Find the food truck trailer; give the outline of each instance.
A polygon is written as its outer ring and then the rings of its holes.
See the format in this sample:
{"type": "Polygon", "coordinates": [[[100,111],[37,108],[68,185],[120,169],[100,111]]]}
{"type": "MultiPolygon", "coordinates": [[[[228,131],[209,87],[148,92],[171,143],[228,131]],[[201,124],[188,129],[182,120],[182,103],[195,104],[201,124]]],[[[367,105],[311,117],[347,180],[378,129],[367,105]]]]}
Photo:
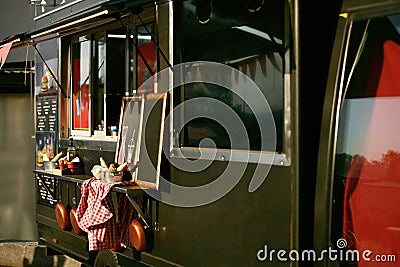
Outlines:
{"type": "Polygon", "coordinates": [[[3,40],[0,46],[15,49],[33,45],[36,51],[35,78],[32,99],[35,105],[36,161],[31,179],[36,179],[36,218],[39,243],[48,246],[48,253],[62,253],[91,266],[378,266],[398,266],[399,256],[400,220],[397,204],[399,199],[400,143],[396,128],[399,124],[399,97],[397,65],[400,60],[400,1],[324,1],[324,7],[298,1],[239,0],[160,0],[70,0],[51,3],[32,2],[35,13],[33,30],[3,40]]]}

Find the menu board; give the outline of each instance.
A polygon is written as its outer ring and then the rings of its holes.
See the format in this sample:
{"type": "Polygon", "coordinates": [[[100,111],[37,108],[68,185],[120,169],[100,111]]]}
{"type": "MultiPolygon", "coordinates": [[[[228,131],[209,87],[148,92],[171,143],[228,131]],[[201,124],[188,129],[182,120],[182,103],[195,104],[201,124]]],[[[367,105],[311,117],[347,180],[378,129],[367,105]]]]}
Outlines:
{"type": "Polygon", "coordinates": [[[37,182],[37,200],[40,202],[45,204],[49,204],[55,206],[57,203],[57,182],[54,177],[44,174],[36,174],[37,182]]]}
{"type": "Polygon", "coordinates": [[[136,182],[141,188],[158,190],[161,171],[161,167],[162,147],[164,134],[165,118],[167,97],[167,93],[153,93],[145,95],[144,106],[142,114],[143,120],[142,128],[139,146],[139,150],[138,165],[136,173],[136,182]]]}
{"type": "Polygon", "coordinates": [[[57,117],[58,109],[57,94],[55,93],[53,94],[46,94],[48,95],[40,94],[38,95],[36,101],[36,131],[57,131],[57,117]]]}
{"type": "MultiPolygon", "coordinates": [[[[58,145],[57,143],[58,139],[58,99],[59,95],[56,81],[58,65],[58,58],[52,58],[45,61],[39,61],[36,63],[35,80],[35,113],[36,151],[35,149],[36,165],[37,169],[43,169],[45,160],[46,161],[52,160],[57,153],[58,145]]],[[[52,49],[43,48],[44,55],[52,49]]],[[[51,57],[53,55],[47,54],[45,58],[51,57]]],[[[46,193],[42,189],[41,196],[46,193]]]]}

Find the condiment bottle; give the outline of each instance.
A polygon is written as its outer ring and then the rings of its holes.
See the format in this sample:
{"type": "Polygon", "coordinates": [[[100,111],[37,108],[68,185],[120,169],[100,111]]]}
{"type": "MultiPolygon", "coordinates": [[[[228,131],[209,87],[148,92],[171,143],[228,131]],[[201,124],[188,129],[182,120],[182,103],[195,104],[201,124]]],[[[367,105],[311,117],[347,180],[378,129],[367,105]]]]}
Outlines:
{"type": "Polygon", "coordinates": [[[73,138],[71,138],[70,137],[69,142],[70,140],[69,145],[67,149],[67,161],[72,161],[77,155],[77,151],[75,147],[74,146],[73,142],[73,138]]]}

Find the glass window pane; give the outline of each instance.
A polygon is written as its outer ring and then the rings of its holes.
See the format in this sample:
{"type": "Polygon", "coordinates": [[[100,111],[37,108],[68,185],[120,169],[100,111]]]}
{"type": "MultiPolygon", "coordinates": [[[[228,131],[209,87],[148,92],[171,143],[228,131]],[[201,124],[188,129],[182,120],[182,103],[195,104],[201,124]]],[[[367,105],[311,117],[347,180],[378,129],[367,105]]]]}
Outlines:
{"type": "Polygon", "coordinates": [[[72,101],[73,114],[72,119],[72,130],[84,130],[89,131],[90,123],[90,40],[83,40],[73,45],[73,67],[72,88],[73,92],[72,101]]]}
{"type": "Polygon", "coordinates": [[[104,86],[105,78],[105,44],[104,37],[99,38],[95,39],[94,43],[95,57],[95,70],[96,78],[94,82],[93,99],[94,105],[93,103],[93,108],[95,123],[95,130],[104,130],[104,94],[105,84],[104,86]]]}
{"type": "Polygon", "coordinates": [[[142,84],[152,76],[156,72],[155,43],[153,39],[154,33],[154,26],[153,22],[148,24],[142,25],[137,27],[137,83],[138,93],[149,93],[154,92],[154,88],[153,83],[147,83],[142,86],[142,84]]]}
{"type": "MultiPolygon", "coordinates": [[[[206,1],[200,1],[197,6],[191,1],[183,1],[183,16],[176,23],[178,28],[176,42],[177,51],[176,56],[178,61],[183,62],[206,61],[222,63],[240,71],[248,77],[260,90],[268,102],[271,111],[260,102],[254,101],[255,94],[251,91],[249,82],[235,79],[214,71],[198,74],[203,78],[211,77],[215,80],[231,79],[234,86],[240,88],[241,97],[227,88],[208,83],[200,83],[186,84],[182,90],[177,90],[177,98],[182,102],[201,97],[213,98],[229,106],[237,115],[246,128],[248,142],[250,142],[250,150],[260,151],[262,146],[261,132],[256,117],[267,118],[272,110],[277,133],[276,151],[283,152],[283,138],[284,82],[285,66],[289,66],[289,62],[285,62],[285,54],[289,51],[290,45],[285,45],[284,35],[285,21],[284,0],[273,6],[265,4],[250,12],[236,3],[222,9],[218,4],[206,6],[206,1]],[[257,103],[250,108],[246,103],[257,103]]],[[[233,121],[224,121],[225,127],[214,120],[203,118],[197,118],[187,122],[180,136],[179,142],[181,146],[199,146],[201,140],[212,139],[214,143],[202,143],[203,147],[212,147],[243,150],[248,149],[247,142],[231,144],[229,136],[224,128],[235,127],[233,121]]],[[[208,110],[211,119],[219,112],[213,101],[208,103],[192,101],[190,105],[184,105],[183,117],[190,118],[199,110],[208,110]]]]}
{"type": "Polygon", "coordinates": [[[106,126],[108,130],[107,135],[113,135],[119,130],[117,130],[120,117],[120,108],[122,103],[122,99],[125,95],[126,89],[126,45],[127,43],[126,28],[117,28],[107,32],[106,62],[106,91],[105,89],[106,97],[106,126]]]}
{"type": "MultiPolygon", "coordinates": [[[[390,16],[355,22],[350,38],[351,42],[348,59],[347,75],[345,85],[348,89],[342,108],[340,116],[335,168],[332,234],[333,242],[340,238],[346,238],[349,249],[356,249],[361,252],[369,249],[374,255],[381,254],[389,255],[398,253],[400,232],[400,215],[397,204],[400,200],[400,137],[398,133],[400,129],[400,96],[398,67],[400,62],[400,36],[398,31],[400,24],[399,16],[390,16]],[[351,66],[355,66],[353,75],[349,75],[351,66]],[[360,58],[356,61],[358,50],[360,58]]],[[[359,266],[364,266],[365,262],[361,259],[359,266]]],[[[343,261],[342,266],[348,266],[343,261]]]]}

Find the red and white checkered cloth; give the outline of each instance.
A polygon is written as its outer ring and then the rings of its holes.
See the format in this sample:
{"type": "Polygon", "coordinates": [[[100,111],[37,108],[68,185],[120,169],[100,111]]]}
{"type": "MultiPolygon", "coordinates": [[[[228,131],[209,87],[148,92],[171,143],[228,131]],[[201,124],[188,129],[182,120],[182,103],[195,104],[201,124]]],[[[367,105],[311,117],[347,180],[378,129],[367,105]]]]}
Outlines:
{"type": "Polygon", "coordinates": [[[119,217],[117,223],[113,201],[109,193],[114,185],[122,184],[122,182],[110,183],[104,183],[94,177],[84,181],[81,185],[81,198],[77,210],[77,221],[80,228],[88,234],[89,247],[89,251],[109,249],[117,249],[122,246],[127,247],[131,246],[129,238],[129,225],[135,217],[136,211],[128,199],[124,194],[118,194],[117,198],[118,206],[118,213],[119,217]]]}

